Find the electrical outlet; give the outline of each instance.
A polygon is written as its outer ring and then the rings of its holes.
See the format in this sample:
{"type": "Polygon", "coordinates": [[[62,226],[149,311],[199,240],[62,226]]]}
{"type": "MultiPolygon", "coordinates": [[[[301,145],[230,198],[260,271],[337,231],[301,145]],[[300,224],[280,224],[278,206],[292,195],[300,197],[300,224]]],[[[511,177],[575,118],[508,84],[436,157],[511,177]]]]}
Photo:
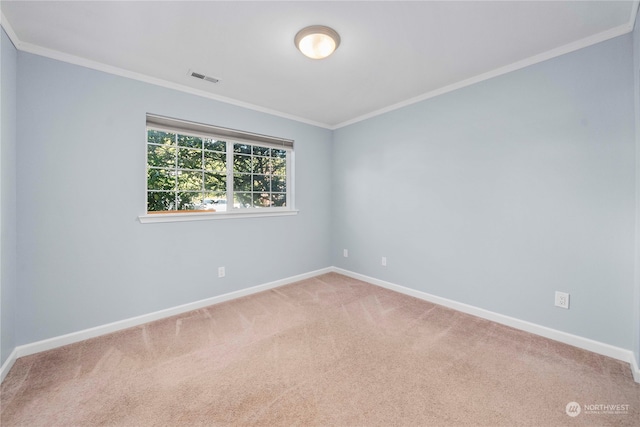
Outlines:
{"type": "Polygon", "coordinates": [[[225,277],[225,267],[219,267],[218,270],[218,277],[220,278],[225,277]]]}
{"type": "Polygon", "coordinates": [[[555,306],[562,308],[569,309],[569,301],[570,297],[569,293],[562,292],[556,291],[555,294],[555,306]]]}
{"type": "Polygon", "coordinates": [[[382,257],[381,261],[381,265],[386,267],[387,265],[387,259],[386,257],[382,257]]]}
{"type": "Polygon", "coordinates": [[[343,249],[343,257],[347,258],[348,256],[348,251],[347,249],[343,249]]]}

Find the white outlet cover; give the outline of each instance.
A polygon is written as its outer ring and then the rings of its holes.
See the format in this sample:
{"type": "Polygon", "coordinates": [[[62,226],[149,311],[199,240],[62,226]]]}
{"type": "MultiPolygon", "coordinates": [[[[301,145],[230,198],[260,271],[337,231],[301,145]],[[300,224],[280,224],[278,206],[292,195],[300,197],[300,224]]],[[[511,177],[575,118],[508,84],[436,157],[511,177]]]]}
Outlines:
{"type": "Polygon", "coordinates": [[[569,293],[561,292],[556,290],[555,295],[555,306],[562,308],[569,309],[569,303],[570,297],[569,293]]]}

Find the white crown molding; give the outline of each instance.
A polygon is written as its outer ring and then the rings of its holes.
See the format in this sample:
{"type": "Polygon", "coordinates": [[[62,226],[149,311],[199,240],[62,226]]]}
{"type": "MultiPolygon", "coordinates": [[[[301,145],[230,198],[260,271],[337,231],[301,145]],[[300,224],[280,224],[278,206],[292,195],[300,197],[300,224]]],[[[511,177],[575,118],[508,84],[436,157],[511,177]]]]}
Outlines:
{"type": "Polygon", "coordinates": [[[58,51],[22,42],[21,41],[19,50],[29,53],[57,60],[119,76],[194,95],[263,113],[323,128],[329,129],[328,125],[271,109],[204,91],[180,84],[113,66],[79,57],[58,51]]]}
{"type": "Polygon", "coordinates": [[[1,24],[5,31],[16,48],[20,51],[33,54],[103,72],[110,74],[119,76],[194,95],[252,110],[311,125],[327,129],[331,129],[329,125],[271,109],[204,91],[180,84],[113,66],[40,46],[21,41],[13,30],[9,22],[3,14],[0,19],[1,24]]]}
{"type": "Polygon", "coordinates": [[[336,125],[326,124],[226,97],[221,96],[180,84],[123,69],[62,52],[23,42],[17,36],[6,17],[2,14],[0,22],[11,40],[18,50],[108,73],[191,94],[272,115],[331,130],[335,130],[344,127],[450,92],[514,71],[620,36],[633,31],[638,11],[640,0],[634,0],[630,16],[629,22],[614,28],[525,59],[452,84],[343,122],[336,125]]]}
{"type": "MultiPolygon", "coordinates": [[[[496,77],[575,51],[631,32],[633,28],[634,19],[629,23],[562,46],[522,60],[452,84],[429,92],[421,95],[372,112],[338,124],[330,129],[335,130],[344,127],[414,104],[496,77]]],[[[638,1],[636,1],[634,10],[637,12],[638,1]]]]}
{"type": "Polygon", "coordinates": [[[21,42],[7,19],[0,9],[0,25],[4,30],[15,47],[20,50],[20,46],[21,42]]]}

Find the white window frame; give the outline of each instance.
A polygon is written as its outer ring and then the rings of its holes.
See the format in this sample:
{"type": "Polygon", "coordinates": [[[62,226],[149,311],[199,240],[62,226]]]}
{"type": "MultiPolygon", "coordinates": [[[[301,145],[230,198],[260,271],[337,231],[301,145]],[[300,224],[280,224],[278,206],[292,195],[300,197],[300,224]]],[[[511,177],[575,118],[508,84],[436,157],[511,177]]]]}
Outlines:
{"type": "Polygon", "coordinates": [[[145,143],[145,193],[144,214],[139,215],[139,222],[144,223],[173,222],[209,220],[295,215],[299,212],[295,208],[294,174],[295,154],[293,140],[252,133],[177,119],[147,113],[146,119],[145,138],[147,142],[148,129],[160,130],[177,134],[218,139],[226,142],[227,164],[226,174],[227,178],[226,192],[227,198],[227,211],[223,212],[179,211],[159,212],[155,213],[148,211],[147,197],[148,193],[146,172],[148,167],[148,154],[147,150],[148,142],[145,143]],[[286,206],[280,207],[267,207],[233,208],[233,185],[234,181],[233,158],[233,147],[236,143],[275,148],[286,150],[286,206]]]}

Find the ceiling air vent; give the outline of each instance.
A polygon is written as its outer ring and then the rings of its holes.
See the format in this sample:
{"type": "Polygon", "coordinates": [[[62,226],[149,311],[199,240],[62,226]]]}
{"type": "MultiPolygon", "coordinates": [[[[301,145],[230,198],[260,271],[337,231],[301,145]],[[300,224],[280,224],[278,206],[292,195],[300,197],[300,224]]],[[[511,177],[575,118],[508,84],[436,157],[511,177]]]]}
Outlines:
{"type": "Polygon", "coordinates": [[[213,83],[218,83],[219,79],[189,70],[189,75],[196,78],[207,81],[213,83]]]}

